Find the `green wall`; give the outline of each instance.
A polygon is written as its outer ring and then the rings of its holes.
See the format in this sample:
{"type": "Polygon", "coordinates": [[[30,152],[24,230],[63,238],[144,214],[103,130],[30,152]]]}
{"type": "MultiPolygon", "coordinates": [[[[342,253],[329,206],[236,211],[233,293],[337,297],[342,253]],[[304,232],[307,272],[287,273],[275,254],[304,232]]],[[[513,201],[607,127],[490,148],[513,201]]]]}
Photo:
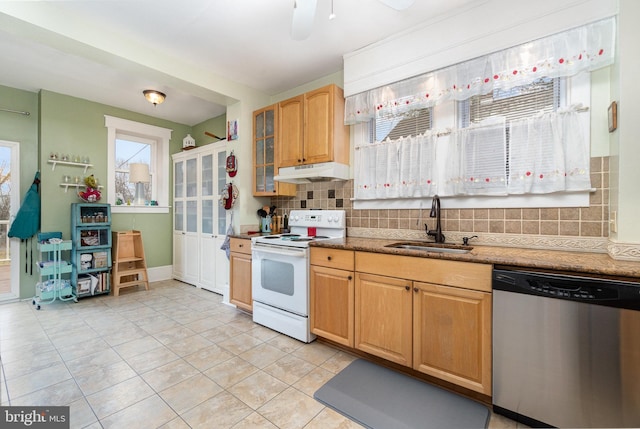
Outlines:
{"type": "MultiPolygon", "coordinates": [[[[42,167],[42,220],[41,227],[42,231],[62,231],[64,239],[70,238],[70,203],[80,202],[75,192],[75,188],[70,188],[67,193],[60,185],[63,175],[84,177],[83,169],[77,167],[57,165],[54,171],[48,160],[51,153],[88,156],[94,167],[86,172],[93,175],[102,183],[106,183],[107,171],[107,130],[104,123],[104,115],[108,115],[141,122],[173,130],[170,145],[170,153],[181,150],[183,137],[191,131],[191,127],[72,97],[42,90],[40,94],[40,160],[42,167]]],[[[113,214],[112,231],[136,229],[142,232],[148,268],[172,264],[172,214],[127,214],[113,214]]],[[[107,193],[105,189],[103,200],[107,201],[107,193]]]]}

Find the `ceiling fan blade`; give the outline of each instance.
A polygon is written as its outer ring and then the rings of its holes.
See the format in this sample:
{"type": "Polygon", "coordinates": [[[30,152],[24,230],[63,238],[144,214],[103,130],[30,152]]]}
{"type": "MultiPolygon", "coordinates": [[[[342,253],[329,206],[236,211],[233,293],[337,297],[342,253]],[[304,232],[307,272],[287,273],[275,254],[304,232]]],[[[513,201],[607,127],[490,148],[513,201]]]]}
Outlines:
{"type": "Polygon", "coordinates": [[[291,32],[291,37],[295,40],[304,40],[310,36],[316,11],[317,0],[294,0],[294,5],[291,32]]]}
{"type": "Polygon", "coordinates": [[[416,1],[414,0],[378,0],[380,1],[387,6],[396,10],[404,10],[410,7],[416,1]]]}

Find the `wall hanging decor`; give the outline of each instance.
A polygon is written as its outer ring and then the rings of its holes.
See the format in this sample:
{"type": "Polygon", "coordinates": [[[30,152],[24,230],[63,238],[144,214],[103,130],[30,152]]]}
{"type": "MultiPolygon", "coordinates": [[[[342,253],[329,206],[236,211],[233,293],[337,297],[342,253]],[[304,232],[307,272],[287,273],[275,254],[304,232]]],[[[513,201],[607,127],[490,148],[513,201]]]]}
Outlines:
{"type": "Polygon", "coordinates": [[[84,183],[86,187],[85,191],[79,191],[78,196],[82,201],[91,203],[98,202],[101,198],[101,193],[98,188],[98,183],[93,174],[84,178],[84,183]]]}
{"type": "Polygon", "coordinates": [[[231,177],[235,177],[237,173],[237,161],[233,151],[231,151],[231,152],[226,159],[226,171],[229,175],[231,177]]]}
{"type": "Polygon", "coordinates": [[[228,183],[221,191],[221,195],[220,198],[221,204],[226,210],[230,210],[233,206],[238,198],[239,194],[238,188],[232,183],[228,183]]]}
{"type": "Polygon", "coordinates": [[[238,121],[237,119],[235,120],[231,120],[227,122],[227,138],[229,141],[238,139],[238,121]]]}

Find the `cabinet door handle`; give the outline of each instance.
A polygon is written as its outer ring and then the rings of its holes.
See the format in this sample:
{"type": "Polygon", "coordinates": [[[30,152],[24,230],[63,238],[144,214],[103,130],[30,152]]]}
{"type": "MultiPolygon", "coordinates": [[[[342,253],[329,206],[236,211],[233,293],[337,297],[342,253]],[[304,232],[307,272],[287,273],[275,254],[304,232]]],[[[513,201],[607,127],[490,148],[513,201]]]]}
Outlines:
{"type": "Polygon", "coordinates": [[[297,162],[300,163],[303,161],[300,159],[298,159],[297,162]]]}
{"type": "Polygon", "coordinates": [[[348,280],[352,280],[352,276],[350,274],[348,277],[348,280]]]}
{"type": "Polygon", "coordinates": [[[414,292],[417,292],[415,293],[419,292],[419,289],[417,287],[414,287],[414,292]]]}
{"type": "Polygon", "coordinates": [[[410,290],[410,286],[408,285],[406,285],[405,288],[408,292],[410,290]]]}

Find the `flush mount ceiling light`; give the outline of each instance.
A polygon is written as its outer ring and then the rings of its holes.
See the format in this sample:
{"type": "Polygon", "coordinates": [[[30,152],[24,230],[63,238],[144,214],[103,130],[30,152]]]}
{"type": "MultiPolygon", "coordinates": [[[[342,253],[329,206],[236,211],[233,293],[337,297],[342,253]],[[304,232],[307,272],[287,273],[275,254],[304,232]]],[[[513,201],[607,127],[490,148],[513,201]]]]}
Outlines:
{"type": "Polygon", "coordinates": [[[165,100],[166,96],[164,93],[154,90],[144,90],[143,93],[146,99],[150,102],[155,106],[158,104],[160,104],[165,100]]]}

